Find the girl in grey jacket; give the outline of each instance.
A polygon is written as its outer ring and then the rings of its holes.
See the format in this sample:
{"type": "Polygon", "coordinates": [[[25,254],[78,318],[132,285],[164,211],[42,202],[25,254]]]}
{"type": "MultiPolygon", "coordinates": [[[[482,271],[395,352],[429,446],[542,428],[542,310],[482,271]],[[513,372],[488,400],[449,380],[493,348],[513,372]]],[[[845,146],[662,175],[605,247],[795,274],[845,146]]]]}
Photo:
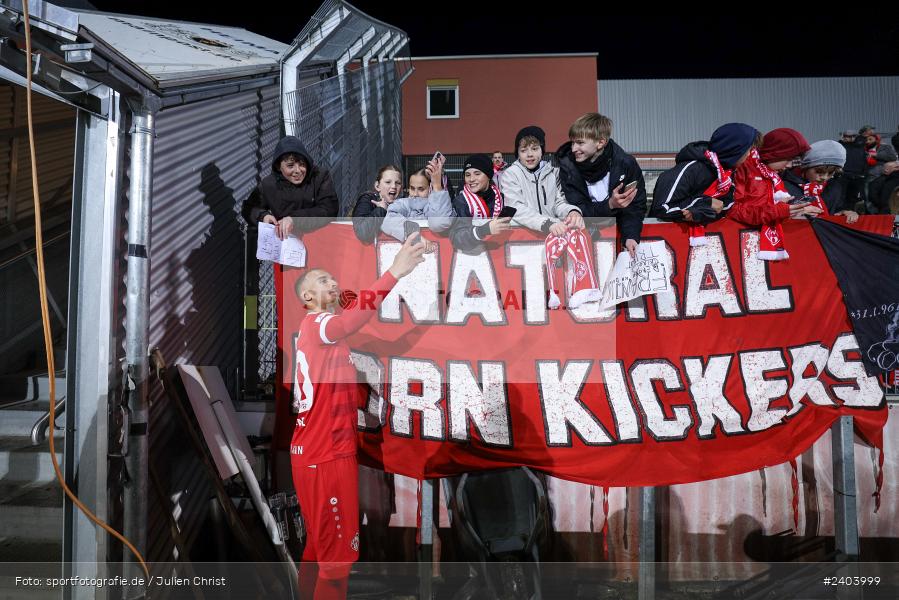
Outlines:
{"type": "MultiPolygon", "coordinates": [[[[409,179],[409,197],[401,198],[390,204],[380,230],[400,241],[405,241],[405,221],[427,219],[429,229],[436,233],[443,233],[452,225],[454,214],[449,194],[443,187],[443,165],[446,159],[441,155],[438,159],[430,161],[426,168],[412,174],[409,179]]],[[[435,250],[435,243],[429,240],[424,240],[427,253],[435,250]]]]}

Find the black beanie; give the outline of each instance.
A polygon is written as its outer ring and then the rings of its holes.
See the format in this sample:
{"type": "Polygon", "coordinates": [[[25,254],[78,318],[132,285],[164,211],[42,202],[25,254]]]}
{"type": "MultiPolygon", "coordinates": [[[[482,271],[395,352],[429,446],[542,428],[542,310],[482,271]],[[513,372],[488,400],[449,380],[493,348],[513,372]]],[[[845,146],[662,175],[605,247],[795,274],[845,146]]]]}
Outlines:
{"type": "Polygon", "coordinates": [[[528,126],[520,130],[516,136],[515,141],[515,148],[512,154],[517,157],[520,143],[522,139],[529,136],[534,137],[538,140],[541,148],[541,152],[545,154],[545,133],[539,126],[531,125],[533,126],[528,126]]]}
{"type": "Polygon", "coordinates": [[[481,171],[489,178],[491,178],[493,174],[493,164],[491,158],[485,154],[474,154],[467,158],[464,164],[463,173],[470,168],[473,168],[481,171]]]}

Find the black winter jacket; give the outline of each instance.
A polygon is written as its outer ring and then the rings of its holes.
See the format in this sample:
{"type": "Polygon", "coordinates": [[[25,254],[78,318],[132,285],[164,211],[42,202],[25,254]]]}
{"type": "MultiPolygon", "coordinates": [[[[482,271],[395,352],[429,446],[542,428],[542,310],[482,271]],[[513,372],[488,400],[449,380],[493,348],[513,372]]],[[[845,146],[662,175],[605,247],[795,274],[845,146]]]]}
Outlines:
{"type": "MultiPolygon", "coordinates": [[[[452,202],[453,210],[456,216],[449,230],[449,236],[454,248],[470,253],[476,253],[484,250],[484,241],[490,234],[490,219],[473,219],[471,211],[464,197],[464,193],[460,190],[453,198],[452,202]]],[[[487,201],[486,205],[492,219],[494,203],[487,201]]]]}
{"type": "MultiPolygon", "coordinates": [[[[698,203],[710,204],[712,198],[703,194],[711,184],[717,181],[717,171],[714,165],[705,155],[708,145],[707,141],[697,141],[687,145],[677,154],[675,167],[662,173],[656,181],[653,194],[653,205],[649,216],[670,221],[684,221],[682,211],[698,203]]],[[[722,218],[733,204],[734,185],[726,194],[718,198],[724,204],[724,208],[713,221],[722,218]]]]}
{"type": "Polygon", "coordinates": [[[294,226],[299,231],[311,231],[322,227],[338,215],[339,203],[329,172],[315,166],[309,154],[301,142],[296,137],[288,136],[280,140],[276,147],[272,164],[272,173],[263,178],[243,204],[242,216],[251,226],[262,220],[269,213],[279,220],[289,216],[294,217],[294,226]],[[280,174],[279,165],[281,157],[290,152],[301,156],[306,160],[308,167],[307,173],[300,185],[294,185],[280,174]]]}
{"type": "MultiPolygon", "coordinates": [[[[851,209],[853,207],[847,207],[844,198],[845,194],[844,183],[842,179],[838,176],[830,180],[825,187],[822,194],[822,198],[830,214],[834,215],[844,210],[851,209]]],[[[804,196],[803,186],[808,182],[792,170],[787,170],[781,175],[788,193],[792,196],[798,199],[804,196]]]]}
{"type": "Polygon", "coordinates": [[[868,168],[867,161],[867,155],[864,145],[864,141],[862,138],[851,143],[847,143],[842,141],[838,142],[846,149],[846,161],[843,167],[843,172],[851,178],[856,178],[864,176],[867,172],[868,168]]]}
{"type": "Polygon", "coordinates": [[[368,191],[362,193],[358,198],[352,212],[353,224],[354,231],[358,239],[364,243],[369,244],[373,243],[380,233],[383,220],[387,213],[387,210],[372,203],[380,198],[376,191],[368,191]]]}
{"type": "Polygon", "coordinates": [[[643,174],[635,158],[610,139],[605,151],[612,152],[609,174],[609,195],[602,201],[594,202],[589,194],[587,183],[576,167],[574,157],[571,151],[571,142],[567,142],[558,149],[555,156],[559,163],[561,183],[567,202],[580,208],[584,217],[615,217],[621,232],[621,241],[631,239],[640,242],[643,220],[646,214],[646,194],[643,174]],[[637,181],[637,193],[631,204],[623,209],[613,209],[609,207],[609,199],[612,191],[620,184],[626,185],[633,181],[637,181]]]}

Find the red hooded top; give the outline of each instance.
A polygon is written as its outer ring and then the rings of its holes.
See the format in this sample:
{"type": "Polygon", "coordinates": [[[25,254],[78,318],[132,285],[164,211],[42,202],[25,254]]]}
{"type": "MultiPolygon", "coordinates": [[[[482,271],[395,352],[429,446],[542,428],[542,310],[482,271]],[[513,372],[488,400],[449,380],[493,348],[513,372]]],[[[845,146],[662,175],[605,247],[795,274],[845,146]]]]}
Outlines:
{"type": "Polygon", "coordinates": [[[753,226],[774,225],[790,217],[790,206],[785,202],[773,202],[774,184],[770,178],[765,176],[760,165],[761,161],[771,162],[779,160],[785,160],[800,156],[809,150],[810,146],[800,132],[787,128],[779,128],[766,134],[761,148],[758,153],[762,158],[749,157],[736,169],[734,177],[735,182],[734,203],[727,216],[742,223],[753,226]]]}

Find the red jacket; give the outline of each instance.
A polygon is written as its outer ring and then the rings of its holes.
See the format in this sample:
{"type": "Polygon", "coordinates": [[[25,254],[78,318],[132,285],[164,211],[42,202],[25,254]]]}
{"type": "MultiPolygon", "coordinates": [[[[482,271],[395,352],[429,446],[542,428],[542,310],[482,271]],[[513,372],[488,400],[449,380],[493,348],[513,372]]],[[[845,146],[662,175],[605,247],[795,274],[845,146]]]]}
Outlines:
{"type": "Polygon", "coordinates": [[[737,168],[734,175],[735,182],[734,205],[727,214],[728,218],[753,226],[774,225],[790,217],[790,207],[786,202],[773,203],[774,186],[772,181],[763,175],[755,162],[750,157],[737,168]]]}

